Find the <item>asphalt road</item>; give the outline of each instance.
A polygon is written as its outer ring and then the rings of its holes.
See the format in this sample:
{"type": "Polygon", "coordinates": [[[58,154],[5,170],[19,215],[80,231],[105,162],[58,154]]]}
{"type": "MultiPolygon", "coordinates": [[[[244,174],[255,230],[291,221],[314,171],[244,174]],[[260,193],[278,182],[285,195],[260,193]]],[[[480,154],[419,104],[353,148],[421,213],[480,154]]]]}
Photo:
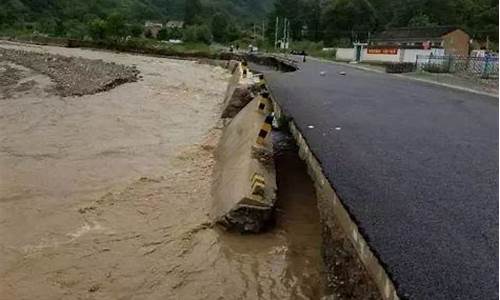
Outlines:
{"type": "Polygon", "coordinates": [[[299,65],[300,70],[292,73],[265,72],[267,82],[274,97],[297,124],[343,202],[360,228],[365,238],[392,278],[401,297],[413,299],[498,299],[498,99],[383,74],[365,71],[342,65],[312,61],[299,65]],[[346,72],[345,76],[338,74],[342,71],[346,72]]]}

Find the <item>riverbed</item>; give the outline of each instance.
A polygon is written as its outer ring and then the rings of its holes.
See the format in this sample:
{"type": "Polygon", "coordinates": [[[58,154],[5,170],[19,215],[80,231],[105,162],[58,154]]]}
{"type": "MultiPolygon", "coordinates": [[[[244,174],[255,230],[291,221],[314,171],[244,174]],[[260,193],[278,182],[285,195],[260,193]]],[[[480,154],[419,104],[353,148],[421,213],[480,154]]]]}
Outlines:
{"type": "Polygon", "coordinates": [[[275,226],[261,235],[243,235],[226,232],[215,226],[208,217],[214,160],[213,153],[222,129],[220,119],[221,104],[230,74],[225,69],[189,61],[110,52],[0,42],[0,47],[78,57],[135,67],[139,72],[139,81],[122,84],[106,91],[90,95],[64,97],[55,92],[55,83],[50,77],[18,64],[0,60],[5,78],[12,78],[0,91],[0,294],[8,299],[319,299],[322,292],[322,272],[320,254],[320,229],[313,188],[302,163],[292,150],[277,158],[279,196],[275,226]]]}

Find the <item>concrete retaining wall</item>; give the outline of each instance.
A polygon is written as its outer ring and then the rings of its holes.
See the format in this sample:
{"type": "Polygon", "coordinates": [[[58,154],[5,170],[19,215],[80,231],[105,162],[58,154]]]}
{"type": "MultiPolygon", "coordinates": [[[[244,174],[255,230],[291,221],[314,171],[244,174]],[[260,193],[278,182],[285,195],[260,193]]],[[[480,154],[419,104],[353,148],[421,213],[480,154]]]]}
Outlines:
{"type": "MultiPolygon", "coordinates": [[[[357,226],[342,203],[329,181],[323,173],[321,165],[312,152],[297,126],[291,121],[289,125],[291,132],[294,137],[299,148],[299,155],[306,163],[308,167],[308,172],[314,182],[318,200],[318,207],[322,223],[330,228],[330,232],[333,232],[334,224],[339,224],[342,229],[356,250],[358,256],[369,274],[377,286],[383,299],[390,300],[395,300],[399,299],[394,285],[392,281],[377,258],[372,252],[363,236],[361,235],[357,226]]],[[[277,102],[273,101],[274,110],[277,117],[284,115],[277,102]]]]}
{"type": "MultiPolygon", "coordinates": [[[[398,53],[393,55],[385,54],[367,54],[367,48],[364,48],[361,54],[361,61],[374,62],[408,62],[415,63],[417,55],[428,55],[432,54],[438,56],[444,55],[444,49],[438,49],[438,48],[423,50],[425,49],[398,49],[398,53]]],[[[342,61],[355,61],[355,48],[337,48],[336,59],[342,61]]]]}
{"type": "Polygon", "coordinates": [[[224,129],[223,133],[216,151],[216,166],[214,174],[213,198],[214,200],[211,213],[213,219],[227,228],[245,232],[258,232],[265,228],[272,215],[272,211],[276,200],[276,176],[273,158],[273,150],[271,138],[271,123],[269,115],[272,111],[271,100],[258,95],[254,96],[261,87],[260,79],[254,79],[248,70],[238,62],[229,63],[229,68],[234,68],[233,76],[229,84],[226,97],[223,118],[232,118],[224,129]],[[241,99],[241,92],[246,95],[241,99]],[[247,74],[246,79],[243,73],[247,74]]]}
{"type": "Polygon", "coordinates": [[[346,61],[351,61],[355,60],[355,53],[354,48],[337,48],[336,51],[336,58],[337,60],[346,61]]]}
{"type": "Polygon", "coordinates": [[[432,52],[432,55],[437,56],[443,56],[444,54],[444,49],[443,49],[433,48],[435,49],[430,49],[426,50],[422,49],[403,49],[401,54],[402,58],[401,58],[403,62],[410,62],[415,63],[417,55],[430,55],[432,52]]]}
{"type": "Polygon", "coordinates": [[[270,125],[267,126],[268,133],[262,144],[257,143],[259,133],[263,127],[266,117],[270,111],[270,105],[263,111],[258,109],[262,99],[256,98],[243,108],[225,128],[216,152],[216,165],[214,189],[214,202],[212,213],[215,220],[229,228],[244,232],[257,232],[262,230],[271,216],[272,210],[276,200],[276,177],[272,151],[272,144],[270,138],[270,125]]]}
{"type": "Polygon", "coordinates": [[[400,61],[400,57],[401,49],[397,49],[397,54],[391,55],[393,54],[368,54],[367,52],[368,48],[364,48],[362,52],[361,59],[361,61],[378,62],[398,62],[400,61]]]}
{"type": "Polygon", "coordinates": [[[233,71],[233,75],[230,80],[228,86],[223,104],[222,118],[232,118],[255,97],[258,91],[258,84],[260,80],[257,78],[253,77],[249,70],[245,70],[245,69],[240,62],[232,60],[228,63],[228,68],[233,71]]]}

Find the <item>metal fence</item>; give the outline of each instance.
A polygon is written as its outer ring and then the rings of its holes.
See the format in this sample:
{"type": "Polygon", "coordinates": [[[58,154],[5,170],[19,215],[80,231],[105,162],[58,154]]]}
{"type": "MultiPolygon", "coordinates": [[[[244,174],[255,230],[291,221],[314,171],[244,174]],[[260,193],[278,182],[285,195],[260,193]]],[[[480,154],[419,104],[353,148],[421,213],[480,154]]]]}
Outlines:
{"type": "Polygon", "coordinates": [[[498,78],[499,74],[499,61],[498,57],[472,57],[448,56],[418,55],[416,59],[416,66],[417,70],[421,70],[433,73],[454,73],[458,75],[475,76],[482,78],[498,78]]]}

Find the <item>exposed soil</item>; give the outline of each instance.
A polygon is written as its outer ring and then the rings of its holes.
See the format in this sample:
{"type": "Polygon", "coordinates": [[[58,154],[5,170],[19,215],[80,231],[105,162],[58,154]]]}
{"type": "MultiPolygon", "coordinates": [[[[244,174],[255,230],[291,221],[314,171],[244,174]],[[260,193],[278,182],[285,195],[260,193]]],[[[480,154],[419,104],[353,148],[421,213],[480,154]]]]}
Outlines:
{"type": "Polygon", "coordinates": [[[53,93],[54,87],[51,81],[47,76],[39,74],[32,70],[16,64],[0,60],[0,99],[13,99],[25,96],[29,94],[33,96],[37,95],[42,98],[49,93],[53,93]]]}
{"type": "Polygon", "coordinates": [[[326,267],[327,281],[327,288],[334,299],[344,300],[356,299],[377,300],[382,299],[380,294],[375,284],[369,276],[366,270],[357,256],[355,250],[347,237],[338,224],[334,224],[336,226],[332,229],[325,225],[322,229],[323,245],[323,250],[322,252],[326,267]]]}
{"type": "Polygon", "coordinates": [[[56,91],[60,96],[88,95],[108,90],[123,83],[132,82],[137,80],[138,71],[135,67],[130,67],[113,63],[106,63],[101,60],[95,60],[44,53],[38,53],[17,49],[10,49],[0,48],[0,61],[10,61],[37,71],[50,77],[56,84],[56,91]]]}
{"type": "Polygon", "coordinates": [[[1,85],[3,89],[5,87],[10,87],[16,85],[21,78],[23,78],[22,74],[22,71],[11,66],[7,64],[2,64],[4,65],[0,65],[0,87],[1,85]]]}
{"type": "Polygon", "coordinates": [[[22,71],[8,64],[0,64],[0,85],[1,89],[0,90],[1,94],[0,95],[0,99],[3,99],[11,97],[12,92],[15,90],[18,83],[23,77],[22,75],[22,71]]]}

